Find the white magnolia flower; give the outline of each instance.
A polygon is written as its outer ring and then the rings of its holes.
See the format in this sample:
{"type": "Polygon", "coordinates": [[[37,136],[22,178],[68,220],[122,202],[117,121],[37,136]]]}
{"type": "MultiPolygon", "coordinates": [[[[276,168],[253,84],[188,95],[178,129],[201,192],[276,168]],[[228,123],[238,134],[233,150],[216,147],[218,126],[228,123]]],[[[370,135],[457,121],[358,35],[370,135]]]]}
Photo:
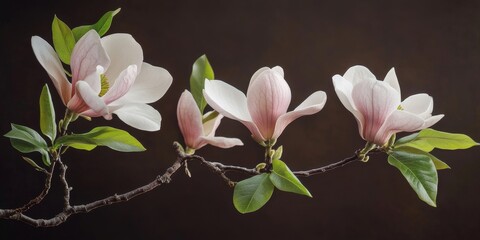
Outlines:
{"type": "Polygon", "coordinates": [[[157,101],[165,94],[172,82],[172,77],[167,70],[143,62],[143,52],[141,47],[130,34],[113,34],[100,38],[96,30],[89,30],[76,44],[71,55],[72,83],[68,81],[61,63],[54,49],[44,40],[36,35],[32,37],[32,47],[37,58],[52,80],[62,100],[69,110],[83,116],[94,117],[102,116],[108,120],[112,118],[112,114],[116,114],[122,121],[135,128],[148,131],[155,131],[160,129],[161,117],[159,112],[147,104],[157,101]]]}
{"type": "Polygon", "coordinates": [[[254,73],[250,81],[246,96],[242,92],[230,85],[222,81],[218,80],[205,81],[204,95],[207,102],[212,108],[227,117],[241,122],[249,129],[253,137],[256,141],[261,142],[277,139],[285,129],[287,125],[299,117],[316,113],[322,109],[326,101],[326,94],[322,91],[318,91],[309,96],[307,99],[291,112],[287,112],[291,99],[291,92],[289,86],[284,78],[284,73],[282,68],[278,66],[271,69],[267,67],[263,67],[254,73]]]}
{"type": "Polygon", "coordinates": [[[443,114],[432,116],[433,106],[433,98],[425,93],[413,95],[401,102],[400,87],[395,72],[394,67],[389,71],[383,81],[377,80],[375,76],[364,66],[353,66],[347,70],[343,77],[339,75],[333,76],[333,82],[337,95],[342,103],[355,117],[357,121],[361,137],[367,141],[381,146],[385,144],[393,134],[400,132],[411,132],[420,130],[431,126],[443,118],[443,114]]]}
{"type": "Polygon", "coordinates": [[[208,112],[202,117],[201,113],[192,95],[189,91],[185,90],[180,97],[177,107],[177,114],[178,124],[182,133],[186,145],[189,149],[196,150],[208,144],[222,148],[230,148],[234,146],[241,146],[243,145],[242,141],[236,138],[215,137],[215,132],[219,125],[223,116],[220,114],[210,119],[208,116],[214,112],[208,112]],[[202,123],[203,118],[208,118],[207,122],[202,123]]]}

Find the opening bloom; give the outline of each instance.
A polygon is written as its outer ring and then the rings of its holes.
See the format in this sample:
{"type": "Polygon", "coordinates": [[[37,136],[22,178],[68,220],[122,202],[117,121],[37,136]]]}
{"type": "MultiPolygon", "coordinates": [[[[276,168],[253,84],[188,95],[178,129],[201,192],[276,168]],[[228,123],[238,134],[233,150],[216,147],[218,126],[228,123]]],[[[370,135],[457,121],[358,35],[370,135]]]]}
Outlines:
{"type": "Polygon", "coordinates": [[[209,80],[205,81],[204,95],[207,102],[212,108],[227,117],[241,122],[249,129],[254,139],[259,142],[263,142],[277,139],[285,129],[287,125],[299,117],[316,113],[322,109],[326,101],[326,94],[322,91],[315,92],[291,112],[287,112],[291,99],[291,92],[289,86],[284,78],[284,72],[281,67],[277,66],[271,69],[267,67],[263,67],[254,73],[250,81],[246,96],[242,92],[230,85],[220,80],[209,80]]]}
{"type": "Polygon", "coordinates": [[[384,81],[379,81],[365,66],[353,66],[347,70],[343,77],[339,75],[333,76],[333,82],[337,95],[342,103],[355,117],[358,124],[360,136],[367,141],[382,146],[386,143],[393,134],[400,132],[411,132],[420,130],[431,126],[438,122],[444,116],[443,114],[432,116],[433,106],[433,98],[425,93],[413,95],[401,102],[401,98],[400,87],[393,67],[387,74],[384,81]]]}
{"type": "Polygon", "coordinates": [[[77,114],[89,117],[97,117],[102,116],[109,121],[112,117],[115,113],[123,122],[138,129],[149,131],[155,131],[160,129],[161,117],[159,112],[147,104],[159,100],[169,88],[172,82],[172,77],[167,70],[143,62],[143,52],[141,47],[130,34],[113,34],[101,38],[95,30],[90,30],[75,45],[71,57],[72,83],[68,80],[58,56],[52,47],[44,40],[37,36],[32,36],[32,47],[37,58],[52,80],[65,106],[71,111],[77,114]]]}
{"type": "Polygon", "coordinates": [[[184,138],[185,143],[188,149],[196,150],[208,144],[222,148],[230,148],[234,146],[241,146],[243,145],[242,141],[236,138],[215,137],[215,132],[219,125],[223,116],[220,114],[214,117],[210,117],[215,113],[212,111],[207,113],[202,117],[201,113],[191,93],[187,90],[185,90],[180,97],[177,107],[177,114],[178,124],[184,138]]]}

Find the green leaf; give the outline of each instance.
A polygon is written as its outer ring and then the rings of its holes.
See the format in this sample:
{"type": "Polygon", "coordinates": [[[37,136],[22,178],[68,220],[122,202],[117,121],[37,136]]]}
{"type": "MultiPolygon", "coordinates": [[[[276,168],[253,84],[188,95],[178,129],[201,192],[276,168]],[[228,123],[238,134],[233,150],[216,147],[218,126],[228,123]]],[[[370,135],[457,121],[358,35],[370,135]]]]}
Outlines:
{"type": "Polygon", "coordinates": [[[45,172],[46,170],[39,166],[36,162],[31,159],[27,157],[22,156],[23,160],[24,160],[33,167],[34,167],[36,171],[43,171],[45,172]]]}
{"type": "Polygon", "coordinates": [[[56,139],[57,129],[55,119],[55,113],[54,108],[49,89],[47,85],[46,84],[43,88],[41,93],[39,102],[40,106],[40,126],[42,133],[46,135],[52,142],[56,139]]]}
{"type": "Polygon", "coordinates": [[[121,8],[116,9],[116,10],[105,13],[95,24],[91,25],[87,25],[76,27],[72,30],[74,36],[77,41],[90,30],[94,29],[95,30],[96,30],[99,35],[99,36],[103,36],[109,29],[111,25],[114,16],[120,12],[121,8]]]}
{"type": "Polygon", "coordinates": [[[396,147],[403,146],[408,146],[416,148],[424,151],[429,152],[436,148],[447,150],[467,149],[479,145],[475,141],[468,136],[463,134],[449,133],[427,128],[421,131],[417,135],[413,134],[409,136],[403,138],[398,141],[395,145],[396,147]]]}
{"type": "Polygon", "coordinates": [[[144,151],[145,149],[141,143],[127,132],[123,130],[118,129],[111,127],[106,127],[97,127],[93,129],[89,132],[81,134],[74,134],[63,136],[59,138],[55,141],[55,148],[57,148],[61,145],[69,146],[77,149],[89,151],[93,149],[97,146],[106,146],[114,150],[124,152],[135,152],[144,151]]]}
{"type": "Polygon", "coordinates": [[[412,147],[406,146],[402,146],[394,149],[396,150],[394,151],[400,151],[417,154],[421,155],[425,155],[429,157],[433,162],[437,170],[450,169],[450,166],[433,155],[420,149],[419,149],[412,147]]]}
{"type": "Polygon", "coordinates": [[[269,174],[264,173],[259,175],[246,179],[237,183],[234,189],[233,200],[234,205],[237,210],[241,213],[248,213],[256,211],[265,205],[269,200],[273,193],[274,187],[272,183],[269,178],[269,174]]]}
{"type": "Polygon", "coordinates": [[[421,200],[425,202],[431,206],[436,207],[436,200],[438,184],[438,178],[435,166],[432,160],[427,155],[417,154],[396,150],[389,155],[388,160],[389,164],[396,167],[400,171],[421,200]]]}
{"type": "Polygon", "coordinates": [[[69,65],[70,63],[71,54],[75,45],[75,39],[71,29],[62,21],[55,15],[52,24],[52,31],[54,48],[62,62],[69,65]]]}
{"type": "Polygon", "coordinates": [[[25,126],[15,124],[11,124],[12,130],[3,136],[10,138],[11,145],[17,150],[22,153],[38,152],[42,155],[42,159],[45,165],[50,166],[50,159],[47,144],[43,138],[34,130],[25,126]]]}
{"type": "Polygon", "coordinates": [[[277,159],[272,161],[273,169],[272,173],[270,175],[270,179],[275,187],[282,191],[290,192],[311,197],[313,197],[307,189],[293,173],[283,161],[277,159]]]}
{"type": "Polygon", "coordinates": [[[212,68],[206,56],[207,55],[203,55],[197,59],[194,63],[192,67],[192,72],[190,78],[190,89],[193,96],[202,114],[207,104],[205,98],[204,100],[203,91],[204,87],[205,79],[209,79],[210,80],[214,79],[214,73],[212,68]]]}

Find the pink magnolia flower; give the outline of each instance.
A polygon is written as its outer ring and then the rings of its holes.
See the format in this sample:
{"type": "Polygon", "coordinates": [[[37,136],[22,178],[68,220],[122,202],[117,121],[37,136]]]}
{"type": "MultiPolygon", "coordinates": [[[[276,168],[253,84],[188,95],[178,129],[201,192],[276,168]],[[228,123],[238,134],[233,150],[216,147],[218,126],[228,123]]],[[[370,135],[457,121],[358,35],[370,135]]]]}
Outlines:
{"type": "Polygon", "coordinates": [[[385,144],[393,134],[400,132],[411,132],[420,130],[431,126],[443,118],[443,114],[432,116],[433,106],[433,98],[425,93],[413,95],[401,102],[400,87],[393,67],[387,74],[384,81],[379,81],[365,66],[353,66],[347,70],[343,77],[339,75],[333,76],[333,82],[337,95],[342,103],[355,117],[357,121],[361,137],[367,141],[381,146],[385,144]]]}
{"type": "Polygon", "coordinates": [[[284,73],[281,67],[277,66],[271,69],[267,67],[263,67],[254,73],[250,81],[246,96],[239,90],[224,82],[219,80],[205,81],[204,95],[207,102],[212,108],[227,117],[241,122],[249,129],[253,137],[256,141],[261,142],[277,139],[282,133],[288,124],[300,117],[306,115],[310,115],[319,112],[325,104],[326,100],[326,94],[322,91],[315,92],[291,112],[287,112],[291,99],[291,92],[289,86],[284,78],[284,73]]]}
{"type": "Polygon", "coordinates": [[[243,145],[242,141],[236,138],[215,137],[215,132],[219,125],[223,116],[219,114],[215,117],[210,119],[203,123],[202,122],[203,119],[208,119],[208,116],[214,112],[207,112],[202,119],[202,117],[199,109],[191,93],[187,90],[185,90],[180,97],[177,107],[177,114],[178,124],[183,135],[186,146],[190,149],[196,150],[208,144],[222,148],[230,148],[237,145],[241,146],[243,145]]]}
{"type": "Polygon", "coordinates": [[[36,35],[32,37],[32,47],[37,58],[52,80],[65,106],[71,111],[77,114],[90,117],[97,117],[102,116],[109,121],[114,113],[123,121],[130,126],[147,131],[155,131],[160,129],[161,116],[159,112],[147,104],[159,100],[165,93],[172,82],[172,77],[167,70],[143,62],[143,52],[141,47],[130,34],[114,34],[100,38],[96,31],[90,30],[75,45],[71,57],[72,83],[69,82],[56,52],[46,41],[36,35]]]}

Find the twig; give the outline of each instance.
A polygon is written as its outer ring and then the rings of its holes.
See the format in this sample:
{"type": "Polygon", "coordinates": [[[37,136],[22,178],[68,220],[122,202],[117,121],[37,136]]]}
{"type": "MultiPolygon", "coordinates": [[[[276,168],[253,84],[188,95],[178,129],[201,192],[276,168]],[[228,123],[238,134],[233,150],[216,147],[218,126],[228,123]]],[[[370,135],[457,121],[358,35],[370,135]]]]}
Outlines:
{"type": "Polygon", "coordinates": [[[68,210],[71,207],[70,202],[70,193],[72,189],[69,185],[66,179],[66,172],[67,168],[68,168],[66,164],[62,162],[60,157],[58,157],[58,161],[60,166],[60,182],[61,180],[63,187],[64,185],[64,210],[68,210]]]}

